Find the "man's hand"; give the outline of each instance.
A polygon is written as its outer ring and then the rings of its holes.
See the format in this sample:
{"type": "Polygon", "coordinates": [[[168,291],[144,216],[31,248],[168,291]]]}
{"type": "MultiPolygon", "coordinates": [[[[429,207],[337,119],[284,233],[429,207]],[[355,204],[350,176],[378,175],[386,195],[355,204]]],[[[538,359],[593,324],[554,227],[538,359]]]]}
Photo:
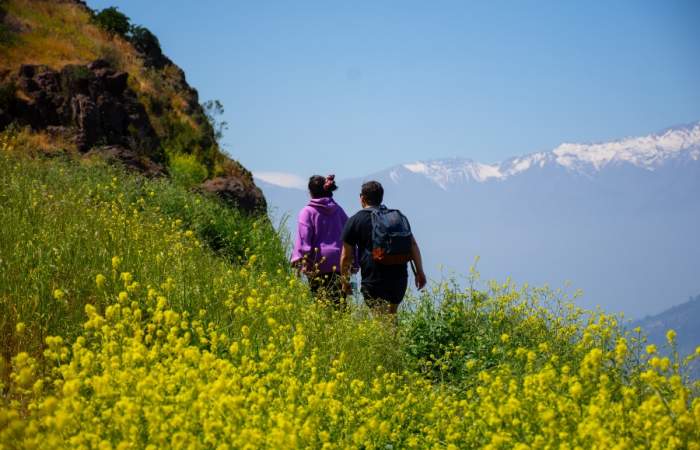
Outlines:
{"type": "Polygon", "coordinates": [[[341,284],[342,292],[347,296],[352,294],[352,289],[350,283],[351,271],[353,264],[354,251],[354,247],[349,244],[344,242],[341,254],[340,269],[341,267],[341,284]]]}
{"type": "Polygon", "coordinates": [[[420,271],[415,274],[415,284],[418,290],[420,290],[424,288],[427,282],[426,276],[424,272],[420,271]]]}
{"type": "Polygon", "coordinates": [[[412,255],[412,264],[415,264],[414,272],[415,278],[415,283],[418,290],[421,290],[427,284],[426,276],[423,269],[423,265],[421,253],[418,245],[414,237],[412,240],[411,257],[412,255]]]}

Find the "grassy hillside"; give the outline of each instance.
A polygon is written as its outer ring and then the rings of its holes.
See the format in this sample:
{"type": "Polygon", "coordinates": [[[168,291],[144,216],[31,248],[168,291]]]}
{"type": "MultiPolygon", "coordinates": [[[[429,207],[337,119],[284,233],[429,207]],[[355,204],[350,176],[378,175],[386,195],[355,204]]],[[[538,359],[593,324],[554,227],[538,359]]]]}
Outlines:
{"type": "MultiPolygon", "coordinates": [[[[139,51],[136,47],[141,41],[109,31],[98,25],[93,12],[78,1],[0,0],[0,83],[5,79],[4,89],[10,89],[13,77],[23,64],[42,65],[58,70],[68,65],[85,65],[98,59],[106,60],[114,69],[128,73],[128,87],[134,91],[147,112],[149,120],[160,140],[160,147],[147,149],[156,161],[165,153],[171,169],[186,178],[195,175],[206,178],[224,175],[233,175],[252,185],[252,177],[246,169],[223,154],[218,145],[216,131],[201,104],[196,91],[189,86],[181,69],[160,53],[159,41],[143,27],[139,27],[139,36],[148,35],[148,49],[139,51]],[[158,54],[154,64],[148,52],[158,54]],[[195,160],[188,160],[190,154],[195,160]]],[[[31,132],[35,148],[41,148],[45,151],[63,150],[74,151],[65,141],[57,141],[51,132],[36,129],[31,132]]],[[[4,105],[0,98],[0,111],[4,105]]],[[[25,95],[20,89],[18,95],[25,95]]]]}
{"type": "Polygon", "coordinates": [[[404,314],[397,328],[370,317],[362,307],[344,315],[314,303],[305,287],[287,267],[280,241],[266,221],[249,218],[164,180],[144,180],[97,162],[30,159],[9,154],[16,142],[5,136],[0,143],[0,325],[2,329],[2,402],[0,406],[0,448],[211,448],[499,448],[592,447],[699,448],[700,404],[695,388],[683,383],[683,361],[660,357],[635,334],[623,334],[614,317],[580,311],[548,291],[493,284],[488,292],[461,291],[449,285],[438,285],[415,301],[415,312],[404,314]]]}

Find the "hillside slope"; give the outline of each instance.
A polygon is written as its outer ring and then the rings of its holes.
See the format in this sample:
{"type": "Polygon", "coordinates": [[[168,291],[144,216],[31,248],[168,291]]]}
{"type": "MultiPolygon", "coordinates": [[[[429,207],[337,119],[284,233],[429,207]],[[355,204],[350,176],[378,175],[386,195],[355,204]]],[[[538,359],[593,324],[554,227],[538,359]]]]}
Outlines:
{"type": "MultiPolygon", "coordinates": [[[[690,298],[687,302],[677,305],[656,315],[643,318],[632,323],[631,327],[641,327],[647,333],[649,342],[654,344],[661,348],[666,347],[666,331],[673,328],[678,334],[676,345],[677,351],[682,355],[691,354],[700,344],[700,322],[700,294],[694,298],[690,298]]],[[[700,380],[700,365],[697,361],[692,366],[692,374],[693,378],[700,380]]]]}
{"type": "Polygon", "coordinates": [[[631,448],[692,448],[700,442],[700,404],[696,388],[684,383],[672,361],[644,350],[637,335],[623,333],[613,316],[584,312],[557,300],[551,291],[493,284],[488,292],[463,291],[448,285],[434,286],[395,327],[368,315],[362,307],[342,314],[313,301],[304,285],[284,264],[285,255],[267,220],[253,219],[163,179],[147,180],[101,164],[10,156],[14,141],[1,141],[0,146],[0,318],[2,345],[0,370],[0,448],[212,448],[448,448],[555,447],[610,448],[620,443],[631,448]]]}
{"type": "Polygon", "coordinates": [[[96,20],[96,13],[79,0],[52,1],[38,0],[1,0],[0,5],[0,130],[11,126],[25,134],[34,147],[46,153],[65,152],[81,156],[88,153],[123,162],[128,166],[152,174],[167,173],[193,187],[208,179],[202,189],[222,194],[223,198],[247,210],[265,210],[265,200],[248,171],[221,151],[213,118],[218,109],[205,110],[199,102],[197,91],[188,84],[183,71],[162,53],[157,38],[144,27],[132,26],[129,31],[121,34],[108,30],[96,20]]]}

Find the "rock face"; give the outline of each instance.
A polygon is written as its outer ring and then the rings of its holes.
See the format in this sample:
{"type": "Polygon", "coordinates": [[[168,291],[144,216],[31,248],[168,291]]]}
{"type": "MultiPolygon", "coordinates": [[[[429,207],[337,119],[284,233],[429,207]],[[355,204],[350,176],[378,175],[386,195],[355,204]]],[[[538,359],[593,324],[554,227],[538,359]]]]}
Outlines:
{"type": "Polygon", "coordinates": [[[163,165],[154,162],[148,158],[138,154],[133,151],[123,147],[114,145],[112,146],[107,145],[93,148],[82,156],[87,159],[94,157],[98,157],[108,163],[113,164],[118,163],[127,169],[139,172],[149,177],[157,177],[167,175],[163,165]]]}
{"type": "Polygon", "coordinates": [[[251,213],[265,213],[267,206],[265,198],[262,192],[254,183],[246,182],[241,177],[232,177],[217,177],[207,181],[201,185],[201,190],[210,193],[215,194],[225,202],[230,205],[251,213]]]}
{"type": "Polygon", "coordinates": [[[128,86],[128,73],[113,70],[106,61],[98,60],[86,65],[67,65],[57,72],[45,66],[27,65],[21,66],[16,76],[5,82],[16,85],[18,94],[8,102],[6,114],[20,125],[29,126],[35,130],[43,130],[49,127],[62,127],[74,130],[75,144],[79,152],[85,152],[96,146],[105,145],[120,146],[160,163],[164,159],[159,140],[150,122],[144,106],[139,102],[136,95],[128,86]]]}
{"type": "MultiPolygon", "coordinates": [[[[13,122],[53,136],[61,136],[64,141],[72,142],[84,157],[99,157],[111,163],[119,163],[126,168],[151,176],[166,175],[165,158],[159,137],[154,130],[146,110],[133,91],[128,87],[129,75],[125,72],[114,71],[105,60],[97,60],[87,65],[68,65],[57,71],[40,65],[22,65],[15,74],[0,74],[0,87],[4,87],[0,96],[0,131],[13,122]]],[[[263,193],[254,183],[249,173],[234,161],[229,161],[227,175],[207,180],[199,190],[215,194],[228,204],[253,214],[266,213],[266,203],[263,193]]],[[[195,91],[184,81],[184,74],[179,71],[182,89],[193,102],[190,109],[200,108],[195,91]]]]}

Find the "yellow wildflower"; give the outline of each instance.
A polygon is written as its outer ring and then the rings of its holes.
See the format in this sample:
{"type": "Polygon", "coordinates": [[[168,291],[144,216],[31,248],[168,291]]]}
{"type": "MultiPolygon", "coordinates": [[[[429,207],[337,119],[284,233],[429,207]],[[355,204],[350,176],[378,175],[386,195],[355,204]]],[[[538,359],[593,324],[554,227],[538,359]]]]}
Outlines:
{"type": "Polygon", "coordinates": [[[666,338],[669,345],[673,345],[674,341],[675,343],[676,336],[677,334],[675,330],[671,329],[669,329],[666,334],[666,338]]]}

